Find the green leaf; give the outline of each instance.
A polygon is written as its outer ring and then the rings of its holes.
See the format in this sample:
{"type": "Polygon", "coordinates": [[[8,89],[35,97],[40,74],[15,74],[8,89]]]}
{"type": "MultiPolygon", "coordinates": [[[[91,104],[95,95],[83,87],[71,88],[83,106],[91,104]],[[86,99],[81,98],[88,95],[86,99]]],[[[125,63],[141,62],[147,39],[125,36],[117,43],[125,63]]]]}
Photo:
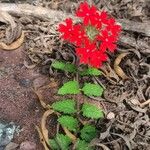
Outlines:
{"type": "Polygon", "coordinates": [[[94,150],[90,147],[89,147],[88,143],[83,140],[78,139],[78,141],[77,141],[75,150],[94,150]]]}
{"type": "Polygon", "coordinates": [[[82,91],[83,91],[85,95],[90,96],[101,96],[103,92],[103,88],[101,86],[97,84],[85,83],[83,89],[82,87],[82,91]]]}
{"type": "Polygon", "coordinates": [[[74,100],[68,99],[60,101],[59,101],[52,104],[52,108],[56,111],[62,112],[67,114],[71,114],[76,112],[75,105],[76,105],[74,100]]]}
{"type": "Polygon", "coordinates": [[[72,117],[73,116],[69,116],[65,115],[67,116],[62,116],[58,118],[58,122],[64,127],[65,127],[72,131],[76,131],[78,126],[78,120],[77,119],[72,117]]]}
{"type": "Polygon", "coordinates": [[[57,134],[55,138],[54,139],[50,139],[49,142],[50,146],[52,150],[69,150],[69,145],[71,144],[71,140],[68,136],[61,134],[57,134]]]}
{"type": "Polygon", "coordinates": [[[61,150],[65,150],[69,149],[69,145],[71,144],[71,140],[68,136],[61,134],[57,134],[55,139],[56,139],[57,142],[61,149],[61,150]]]}
{"type": "Polygon", "coordinates": [[[64,70],[65,64],[64,62],[56,61],[52,62],[52,65],[51,66],[56,69],[60,70],[64,70]]]}
{"type": "Polygon", "coordinates": [[[93,76],[97,76],[101,75],[101,71],[95,68],[89,68],[81,72],[80,73],[81,76],[85,76],[88,75],[93,76]]]}
{"type": "Polygon", "coordinates": [[[51,66],[56,69],[69,72],[72,73],[76,72],[77,70],[76,66],[74,64],[61,62],[62,61],[56,61],[52,62],[52,65],[51,66]]]}
{"type": "Polygon", "coordinates": [[[103,111],[97,107],[91,104],[90,104],[84,103],[86,104],[83,104],[82,108],[83,116],[90,118],[95,119],[103,118],[104,116],[103,111]]]}
{"type": "Polygon", "coordinates": [[[77,70],[76,66],[72,64],[68,63],[66,63],[64,70],[65,71],[72,73],[75,73],[77,70]]]}
{"type": "Polygon", "coordinates": [[[62,95],[69,94],[78,94],[80,92],[79,85],[77,81],[70,81],[66,83],[58,90],[58,94],[62,95]]]}
{"type": "Polygon", "coordinates": [[[58,144],[54,139],[50,139],[49,142],[49,144],[52,150],[60,150],[60,148],[58,144]]]}
{"type": "Polygon", "coordinates": [[[86,125],[81,129],[80,133],[82,134],[80,135],[82,139],[88,142],[89,142],[94,138],[96,137],[97,133],[96,128],[94,126],[90,125],[86,125]]]}

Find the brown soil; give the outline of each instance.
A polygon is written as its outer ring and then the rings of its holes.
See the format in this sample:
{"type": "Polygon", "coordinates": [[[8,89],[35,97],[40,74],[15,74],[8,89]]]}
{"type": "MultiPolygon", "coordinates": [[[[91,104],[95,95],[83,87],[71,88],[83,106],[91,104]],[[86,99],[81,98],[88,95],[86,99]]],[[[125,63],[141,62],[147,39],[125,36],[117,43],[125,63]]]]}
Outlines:
{"type": "MultiPolygon", "coordinates": [[[[1,59],[0,68],[0,120],[4,120],[9,122],[13,121],[16,125],[20,126],[21,130],[19,134],[19,138],[17,135],[14,141],[15,142],[20,143],[24,141],[25,140],[33,141],[34,143],[35,141],[38,146],[39,141],[37,133],[35,130],[35,125],[39,124],[42,115],[44,111],[43,111],[41,106],[40,105],[37,100],[37,96],[34,93],[32,89],[34,84],[35,87],[43,86],[42,85],[49,82],[48,78],[42,75],[36,70],[30,70],[25,67],[24,67],[23,63],[25,55],[23,51],[25,51],[23,47],[19,49],[11,52],[7,52],[0,50],[0,61],[1,59]]],[[[48,92],[51,93],[51,91],[48,92]]],[[[51,97],[50,94],[49,97],[51,97]]],[[[37,149],[40,150],[40,148],[37,149]]]]}

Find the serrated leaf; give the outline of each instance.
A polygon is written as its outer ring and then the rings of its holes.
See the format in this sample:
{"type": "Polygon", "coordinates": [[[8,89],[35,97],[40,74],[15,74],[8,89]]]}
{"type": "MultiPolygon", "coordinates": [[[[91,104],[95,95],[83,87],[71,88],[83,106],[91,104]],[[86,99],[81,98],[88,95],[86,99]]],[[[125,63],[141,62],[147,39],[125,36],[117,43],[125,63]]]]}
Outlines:
{"type": "Polygon", "coordinates": [[[77,141],[75,150],[93,150],[92,147],[89,147],[88,143],[83,140],[78,139],[78,141],[77,141]]]}
{"type": "Polygon", "coordinates": [[[70,81],[66,83],[58,90],[58,94],[62,95],[69,94],[78,94],[80,92],[79,85],[77,81],[70,81]]]}
{"type": "Polygon", "coordinates": [[[72,117],[73,116],[69,116],[65,115],[67,116],[62,116],[58,118],[58,122],[64,127],[68,128],[68,130],[75,131],[77,130],[78,124],[78,120],[77,119],[72,117]]]}
{"type": "Polygon", "coordinates": [[[89,142],[96,137],[97,132],[95,127],[91,125],[86,125],[81,129],[80,133],[82,134],[80,135],[82,139],[88,142],[89,142]]]}
{"type": "Polygon", "coordinates": [[[93,76],[97,76],[101,75],[101,71],[95,68],[89,68],[81,72],[80,73],[81,76],[85,76],[88,75],[93,76]]]}
{"type": "Polygon", "coordinates": [[[61,149],[62,150],[68,150],[69,148],[70,143],[71,145],[71,140],[68,136],[61,134],[57,134],[55,139],[56,139],[57,142],[61,149]]]}
{"type": "Polygon", "coordinates": [[[56,69],[63,70],[64,70],[65,64],[64,62],[59,61],[55,61],[53,62],[52,62],[51,66],[56,69]]]}
{"type": "Polygon", "coordinates": [[[83,116],[90,118],[95,119],[103,118],[104,117],[103,112],[102,110],[95,106],[91,104],[83,104],[82,108],[83,116]]]}
{"type": "Polygon", "coordinates": [[[74,100],[68,99],[60,101],[59,101],[52,104],[52,108],[56,111],[62,112],[67,114],[71,114],[76,112],[75,105],[76,105],[74,100]]]}
{"type": "Polygon", "coordinates": [[[101,96],[103,93],[103,88],[99,85],[97,84],[85,83],[83,89],[82,87],[82,91],[83,91],[85,95],[90,96],[101,96]]]}
{"type": "Polygon", "coordinates": [[[68,63],[66,63],[64,70],[65,71],[72,73],[75,73],[77,70],[76,66],[72,64],[68,63]]]}
{"type": "Polygon", "coordinates": [[[68,136],[61,134],[57,134],[55,138],[54,139],[50,139],[49,142],[50,146],[52,150],[69,150],[69,145],[71,144],[71,140],[68,136]]]}
{"type": "Polygon", "coordinates": [[[70,63],[66,63],[59,61],[54,61],[51,66],[56,69],[69,72],[72,73],[76,72],[77,70],[75,65],[70,63]]]}
{"type": "Polygon", "coordinates": [[[60,148],[58,144],[54,139],[50,139],[49,142],[49,144],[52,150],[60,150],[60,148]]]}

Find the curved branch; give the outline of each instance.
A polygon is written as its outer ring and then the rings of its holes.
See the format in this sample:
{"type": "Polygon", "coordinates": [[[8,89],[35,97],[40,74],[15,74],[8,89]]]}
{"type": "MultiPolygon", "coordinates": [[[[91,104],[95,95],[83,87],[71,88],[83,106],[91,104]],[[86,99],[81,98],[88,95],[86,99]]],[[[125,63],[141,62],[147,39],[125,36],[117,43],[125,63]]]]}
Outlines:
{"type": "Polygon", "coordinates": [[[43,7],[35,6],[28,4],[16,4],[0,3],[0,11],[5,11],[13,15],[20,16],[26,15],[31,16],[45,20],[49,20],[58,21],[63,20],[67,17],[69,17],[73,18],[74,17],[70,14],[67,14],[61,11],[57,11],[49,9],[43,7]]]}

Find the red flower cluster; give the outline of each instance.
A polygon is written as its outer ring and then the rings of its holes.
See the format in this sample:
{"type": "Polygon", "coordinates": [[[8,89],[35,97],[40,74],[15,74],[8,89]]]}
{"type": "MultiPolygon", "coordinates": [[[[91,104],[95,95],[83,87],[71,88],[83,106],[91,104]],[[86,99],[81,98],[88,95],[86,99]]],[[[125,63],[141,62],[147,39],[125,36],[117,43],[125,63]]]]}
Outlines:
{"type": "Polygon", "coordinates": [[[109,17],[107,13],[103,11],[101,12],[94,6],[89,6],[87,2],[82,2],[84,3],[81,3],[77,11],[76,12],[76,16],[80,17],[82,21],[81,23],[73,24],[73,22],[71,18],[69,18],[65,20],[65,24],[59,24],[59,29],[58,27],[59,32],[63,35],[60,36],[64,39],[76,45],[76,53],[77,55],[80,59],[80,63],[87,64],[93,67],[99,68],[102,64],[103,61],[104,63],[107,59],[106,49],[112,52],[116,49],[116,42],[118,38],[118,36],[121,30],[121,26],[117,24],[116,23],[115,19],[109,17]]]}

